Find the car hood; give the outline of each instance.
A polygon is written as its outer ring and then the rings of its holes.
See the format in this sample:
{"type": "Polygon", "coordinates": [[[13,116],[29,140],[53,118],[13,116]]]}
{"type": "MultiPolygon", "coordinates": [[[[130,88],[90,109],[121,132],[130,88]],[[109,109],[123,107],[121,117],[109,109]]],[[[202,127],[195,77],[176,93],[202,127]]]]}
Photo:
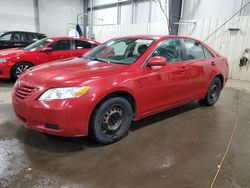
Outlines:
{"type": "Polygon", "coordinates": [[[10,48],[12,49],[8,49],[0,50],[0,57],[7,57],[13,55],[17,55],[21,54],[25,52],[23,49],[17,48],[10,48]]]}
{"type": "Polygon", "coordinates": [[[33,67],[21,76],[21,79],[30,82],[34,82],[34,84],[39,84],[46,85],[51,87],[56,86],[71,86],[78,85],[86,81],[97,79],[104,76],[110,75],[114,75],[114,73],[123,72],[125,71],[126,65],[122,65],[107,63],[79,58],[72,58],[64,60],[53,62],[33,67]]]}

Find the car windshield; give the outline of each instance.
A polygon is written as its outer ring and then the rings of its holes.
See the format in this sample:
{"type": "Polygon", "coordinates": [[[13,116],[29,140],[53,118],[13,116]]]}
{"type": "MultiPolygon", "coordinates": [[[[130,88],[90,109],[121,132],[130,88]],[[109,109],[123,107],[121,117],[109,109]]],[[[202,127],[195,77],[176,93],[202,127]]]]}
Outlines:
{"type": "Polygon", "coordinates": [[[132,64],[142,55],[153,42],[155,40],[149,39],[129,38],[118,38],[120,39],[116,39],[108,41],[92,50],[83,56],[83,58],[87,58],[88,59],[101,61],[109,63],[119,64],[123,64],[127,65],[132,64]]]}
{"type": "Polygon", "coordinates": [[[48,43],[54,41],[51,39],[46,38],[44,39],[39,40],[34,43],[31,44],[24,48],[22,49],[29,51],[34,51],[38,49],[42,48],[48,43]]]}

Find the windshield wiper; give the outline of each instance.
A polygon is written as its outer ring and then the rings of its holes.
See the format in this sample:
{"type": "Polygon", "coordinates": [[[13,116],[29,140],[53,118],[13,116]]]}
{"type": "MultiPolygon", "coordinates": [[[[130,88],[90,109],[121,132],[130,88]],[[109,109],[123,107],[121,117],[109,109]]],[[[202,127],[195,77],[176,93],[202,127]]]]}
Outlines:
{"type": "MultiPolygon", "coordinates": [[[[109,61],[104,59],[95,57],[96,58],[89,58],[90,60],[99,61],[106,63],[111,63],[109,61]]],[[[86,57],[85,56],[85,58],[86,58],[86,57]]]]}

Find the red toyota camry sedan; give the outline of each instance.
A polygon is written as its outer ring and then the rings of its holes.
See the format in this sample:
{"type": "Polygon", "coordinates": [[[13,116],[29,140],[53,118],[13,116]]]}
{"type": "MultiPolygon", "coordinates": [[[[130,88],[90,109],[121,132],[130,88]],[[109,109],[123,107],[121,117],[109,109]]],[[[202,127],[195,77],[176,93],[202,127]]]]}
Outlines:
{"type": "Polygon", "coordinates": [[[130,126],[131,122],[196,100],[201,101],[207,105],[214,105],[218,100],[220,93],[228,78],[228,66],[227,59],[221,56],[204,43],[191,38],[175,36],[130,36],[110,40],[90,51],[82,57],[78,57],[59,62],[55,62],[34,67],[22,74],[15,84],[12,95],[12,100],[15,113],[27,128],[50,134],[71,137],[92,135],[97,142],[107,144],[117,141],[126,135],[130,126]]]}
{"type": "Polygon", "coordinates": [[[16,48],[4,50],[0,50],[0,78],[13,78],[15,79],[21,75],[24,71],[33,66],[58,60],[74,57],[80,56],[99,44],[98,42],[90,40],[83,38],[61,37],[59,38],[46,38],[38,41],[26,47],[22,48],[16,48]]]}

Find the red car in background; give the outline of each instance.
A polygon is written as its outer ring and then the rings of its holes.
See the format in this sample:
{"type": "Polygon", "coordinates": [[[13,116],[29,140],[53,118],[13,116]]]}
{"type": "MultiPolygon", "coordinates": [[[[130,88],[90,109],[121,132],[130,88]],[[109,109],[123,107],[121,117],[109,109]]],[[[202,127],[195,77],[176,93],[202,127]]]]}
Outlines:
{"type": "Polygon", "coordinates": [[[114,39],[106,42],[87,53],[83,57],[70,59],[63,62],[50,63],[32,68],[19,77],[13,89],[12,98],[13,107],[16,114],[26,127],[50,134],[73,137],[92,135],[97,142],[104,144],[112,143],[124,137],[128,131],[132,120],[138,120],[144,117],[197,100],[211,106],[216,103],[228,78],[228,65],[227,60],[205,44],[195,39],[177,36],[133,36],[114,39]]]}
{"type": "Polygon", "coordinates": [[[38,41],[26,47],[22,48],[16,48],[4,50],[0,50],[0,78],[13,78],[15,79],[21,75],[24,71],[33,66],[68,58],[80,56],[101,43],[83,38],[61,37],[59,38],[46,38],[38,41]]]}

